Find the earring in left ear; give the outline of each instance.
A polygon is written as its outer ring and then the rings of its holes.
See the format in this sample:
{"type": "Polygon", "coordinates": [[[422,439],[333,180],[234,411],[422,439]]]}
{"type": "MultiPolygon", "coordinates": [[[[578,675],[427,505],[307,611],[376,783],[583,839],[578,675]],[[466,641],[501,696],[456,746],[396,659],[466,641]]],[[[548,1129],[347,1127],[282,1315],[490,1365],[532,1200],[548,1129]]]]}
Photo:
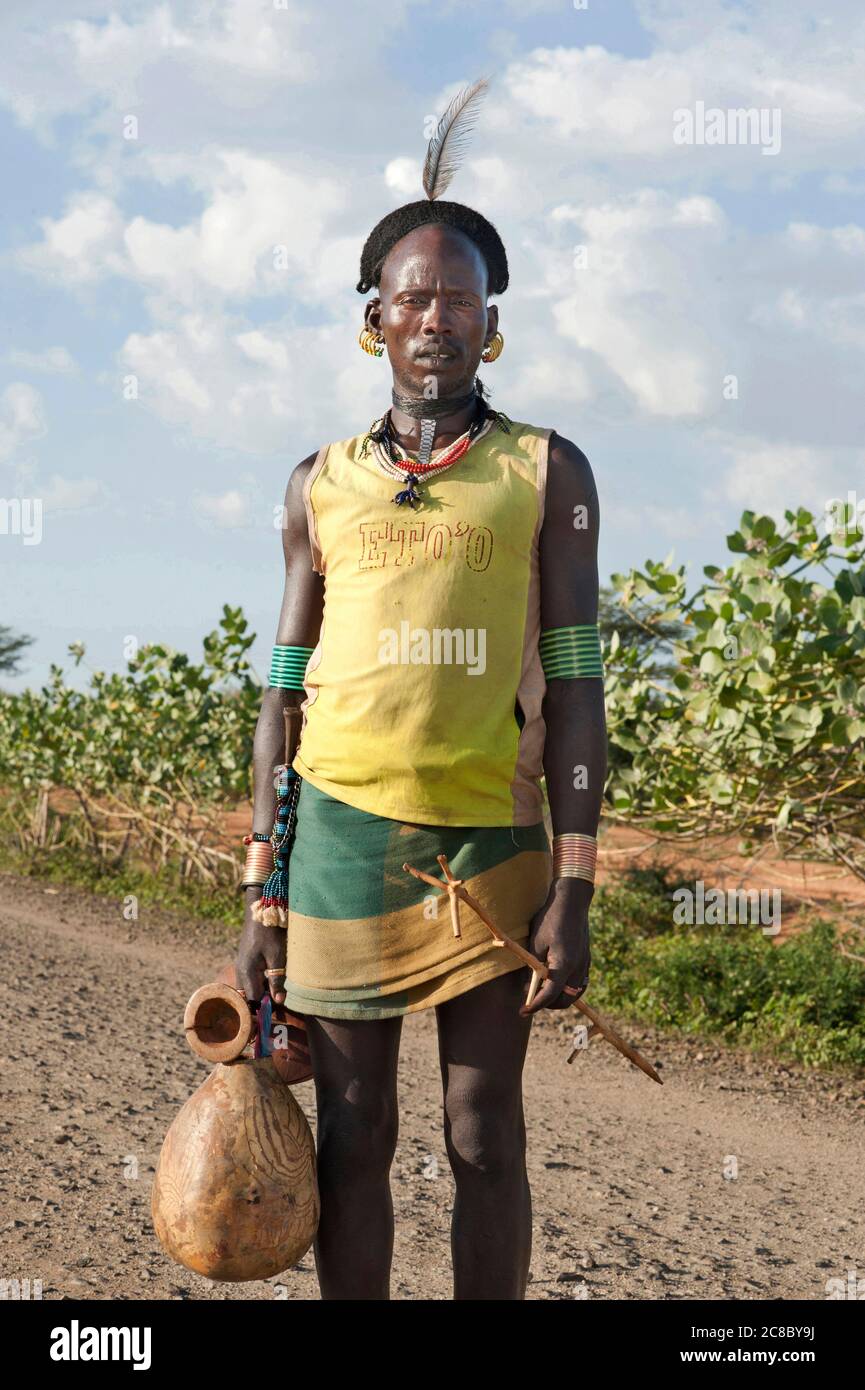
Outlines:
{"type": "Polygon", "coordinates": [[[481,361],[488,363],[494,361],[500,356],[503,349],[504,342],[503,335],[497,331],[484,350],[481,356],[481,361]]]}
{"type": "Polygon", "coordinates": [[[383,355],[385,341],[384,337],[379,331],[371,330],[365,327],[361,331],[358,337],[359,344],[364,351],[370,355],[379,358],[383,355]]]}

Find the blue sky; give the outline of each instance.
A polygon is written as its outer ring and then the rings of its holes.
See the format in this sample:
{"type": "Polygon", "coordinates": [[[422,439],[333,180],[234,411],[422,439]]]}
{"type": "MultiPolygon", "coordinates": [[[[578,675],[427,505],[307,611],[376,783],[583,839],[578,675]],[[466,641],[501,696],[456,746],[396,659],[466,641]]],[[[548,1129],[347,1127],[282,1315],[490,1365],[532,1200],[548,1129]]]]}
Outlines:
{"type": "Polygon", "coordinates": [[[85,642],[88,666],[122,670],[124,639],[159,640],[196,654],[225,603],[242,606],[259,636],[252,657],[265,673],[282,591],[281,541],[272,521],[292,466],[321,443],[361,431],[389,402],[387,367],[357,349],[363,299],[354,290],[360,244],[380,215],[419,194],[425,123],[465,83],[484,73],[493,81],[467,160],[448,195],[477,206],[499,226],[511,259],[511,285],[499,304],[506,352],[484,375],[501,409],[574,438],[593,462],[602,501],[601,575],[670,553],[694,569],[723,556],[723,538],[745,506],[778,512],[865,490],[861,406],[865,343],[865,13],[851,0],[825,5],[664,1],[474,3],[277,0],[136,0],[6,0],[0,19],[0,151],[5,171],[0,227],[0,500],[40,499],[43,531],[37,545],[0,521],[0,621],[37,638],[11,688],[41,683],[72,641],[85,642]],[[675,110],[779,112],[777,153],[755,140],[676,144],[675,110]]]}

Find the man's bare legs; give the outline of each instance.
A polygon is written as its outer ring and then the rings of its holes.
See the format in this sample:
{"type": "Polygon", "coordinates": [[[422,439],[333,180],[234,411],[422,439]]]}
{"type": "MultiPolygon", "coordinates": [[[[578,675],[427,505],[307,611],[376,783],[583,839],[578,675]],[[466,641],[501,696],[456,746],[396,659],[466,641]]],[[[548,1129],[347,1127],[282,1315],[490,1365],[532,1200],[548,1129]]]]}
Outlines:
{"type": "MultiPolygon", "coordinates": [[[[525,1168],[525,1127],[522,1103],[522,1072],[532,1021],[517,1014],[525,995],[527,971],[516,969],[436,1007],[445,1114],[445,1142],[456,1185],[451,1236],[455,1299],[524,1299],[531,1252],[531,1200],[525,1168]]],[[[398,1135],[397,1072],[402,1018],[346,1022],[308,1016],[307,1027],[317,1095],[317,1164],[322,1213],[315,1244],[315,1258],[322,1299],[388,1299],[393,1245],[393,1209],[389,1178],[398,1135]]]]}
{"type": "Polygon", "coordinates": [[[531,1198],[525,1166],[526,1135],[522,1099],[522,1073],[532,1019],[519,1017],[518,1010],[525,997],[528,971],[522,968],[498,977],[436,1007],[444,1098],[446,1146],[456,1185],[451,1234],[455,1300],[522,1300],[525,1296],[531,1253],[531,1198]]]}
{"type": "Polygon", "coordinates": [[[402,1019],[345,1021],[308,1016],[307,1027],[317,1098],[317,1161],[321,1214],[314,1250],[322,1300],[388,1300],[394,1233],[394,1221],[389,1175],[398,1136],[397,1071],[402,1019]]]}

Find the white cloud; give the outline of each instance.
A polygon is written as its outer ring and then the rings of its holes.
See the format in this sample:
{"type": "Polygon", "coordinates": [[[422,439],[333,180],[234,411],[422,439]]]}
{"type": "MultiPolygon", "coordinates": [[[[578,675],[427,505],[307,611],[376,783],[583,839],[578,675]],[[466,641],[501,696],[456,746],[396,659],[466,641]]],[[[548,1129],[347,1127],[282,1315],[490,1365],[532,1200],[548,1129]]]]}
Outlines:
{"type": "Polygon", "coordinates": [[[345,194],[332,179],[282,168],[272,161],[239,151],[218,152],[208,205],[196,223],[177,228],[156,224],[142,217],[134,218],[125,231],[125,242],[133,270],[143,281],[159,285],[180,300],[189,300],[191,289],[202,284],[222,297],[242,296],[268,289],[285,288],[285,270],[290,277],[312,272],[327,220],[343,205],[345,194]]]}
{"type": "MultiPolygon", "coordinates": [[[[675,199],[656,190],[642,189],[637,193],[573,211],[580,230],[571,232],[572,247],[551,253],[539,248],[539,258],[545,261],[552,311],[560,334],[596,356],[627,389],[639,408],[657,416],[686,417],[707,413],[720,391],[723,363],[718,344],[706,327],[707,312],[720,310],[720,297],[707,270],[723,243],[725,222],[721,209],[709,199],[675,199]],[[702,296],[702,316],[694,316],[695,295],[702,296]]],[[[570,224],[566,208],[556,208],[556,224],[563,229],[570,224]]]]}
{"type": "Polygon", "coordinates": [[[193,500],[195,508],[200,517],[220,528],[231,529],[249,525],[251,514],[251,504],[249,496],[236,490],[230,490],[220,495],[197,494],[193,500]]]}
{"type": "Polygon", "coordinates": [[[604,510],[604,523],[606,527],[624,528],[643,539],[650,535],[654,538],[663,538],[680,545],[702,529],[705,522],[705,514],[695,506],[688,506],[676,503],[663,505],[643,498],[637,506],[627,498],[621,499],[617,498],[604,510]]]}
{"type": "MultiPolygon", "coordinates": [[[[178,302],[189,305],[201,297],[240,298],[262,293],[284,292],[301,277],[314,279],[329,222],[345,203],[346,195],[333,179],[298,168],[293,170],[242,151],[210,150],[194,167],[207,204],[198,219],[176,227],[138,215],[126,221],[116,203],[106,195],[87,191],[74,196],[63,218],[42,218],[43,240],[18,252],[21,264],[46,276],[76,283],[121,274],[178,302]]],[[[179,179],[191,173],[191,163],[174,158],[160,173],[179,179]]]]}
{"type": "Polygon", "coordinates": [[[865,195],[865,180],[852,178],[844,174],[833,174],[826,177],[823,181],[822,187],[825,192],[846,196],[860,197],[865,195]]]}
{"type": "Polygon", "coordinates": [[[561,338],[531,339],[541,369],[553,372],[563,348],[589,377],[588,400],[611,400],[620,423],[633,415],[740,432],[744,438],[795,440],[807,447],[850,448],[861,435],[861,379],[865,365],[865,252],[862,229],[855,224],[822,227],[797,221],[778,232],[751,231],[732,221],[715,198],[691,194],[680,199],[665,190],[645,188],[593,202],[553,204],[545,236],[537,234],[519,248],[515,280],[536,286],[531,296],[503,305],[503,331],[514,330],[514,307],[521,336],[543,319],[536,295],[546,300],[561,338]],[[735,399],[724,394],[729,378],[736,378],[735,399]]]}
{"type": "Polygon", "coordinates": [[[865,134],[861,56],[865,33],[865,13],[849,1],[816,18],[812,6],[768,0],[749,10],[715,0],[691,8],[661,0],[649,0],[640,6],[641,21],[658,37],[652,53],[632,58],[595,44],[539,48],[510,64],[502,78],[506,99],[496,104],[495,125],[511,137],[511,157],[527,169],[542,140],[547,147],[544,167],[560,167],[570,151],[570,166],[584,177],[600,159],[612,170],[640,167],[642,179],[663,182],[688,176],[728,176],[744,182],[773,175],[815,170],[822,174],[858,164],[856,153],[865,134]],[[696,102],[723,109],[781,109],[781,155],[768,161],[755,145],[673,145],[673,112],[681,108],[694,110],[696,102]]]}
{"type": "Polygon", "coordinates": [[[81,20],[63,25],[77,67],[92,86],[104,84],[110,89],[119,71],[130,73],[140,71],[161,51],[203,66],[211,65],[249,71],[250,75],[279,74],[285,81],[309,82],[311,53],[305,52],[299,41],[304,25],[303,6],[284,2],[266,9],[243,0],[229,0],[223,4],[191,14],[186,25],[176,22],[171,5],[159,4],[137,23],[127,23],[112,12],[104,25],[81,20]]]}
{"type": "Polygon", "coordinates": [[[42,436],[46,429],[42,399],[38,391],[27,383],[15,382],[7,386],[0,397],[0,461],[12,458],[19,448],[42,436]]]}
{"type": "Polygon", "coordinates": [[[803,248],[822,252],[827,250],[838,251],[858,257],[861,263],[865,264],[865,229],[857,224],[828,228],[810,223],[791,222],[787,230],[789,242],[803,248]]]}
{"type": "Polygon", "coordinates": [[[60,218],[45,217],[40,219],[44,240],[21,250],[17,255],[21,264],[52,279],[59,278],[75,284],[94,281],[109,273],[122,274],[128,265],[122,247],[123,221],[119,210],[110,198],[97,192],[85,191],[77,194],[69,201],[66,213],[60,218]]]}
{"type": "Polygon", "coordinates": [[[75,159],[119,171],[134,152],[123,148],[122,121],[127,113],[141,116],[141,141],[194,151],[241,128],[252,130],[266,119],[278,126],[283,118],[309,126],[311,112],[326,116],[334,91],[355,94],[359,125],[378,103],[370,100],[368,85],[359,75],[358,53],[371,63],[404,23],[406,14],[421,0],[393,0],[385,7],[372,0],[317,6],[302,0],[216,0],[77,0],[75,7],[52,0],[28,0],[26,25],[18,12],[24,7],[8,0],[0,12],[0,96],[20,122],[50,141],[53,121],[67,113],[82,113],[90,128],[109,138],[95,151],[75,150],[75,159]]]}
{"type": "MultiPolygon", "coordinates": [[[[590,375],[582,363],[569,360],[567,355],[560,355],[557,359],[548,357],[540,358],[528,354],[527,360],[522,361],[515,367],[512,380],[509,384],[509,392],[514,400],[538,402],[547,412],[554,403],[566,400],[570,405],[585,404],[593,398],[593,389],[590,375]]],[[[491,372],[491,367],[484,375],[491,372]]]]}
{"type": "Polygon", "coordinates": [[[105,493],[101,481],[92,478],[72,479],[53,473],[49,478],[47,485],[36,485],[35,492],[41,499],[46,512],[68,512],[81,511],[94,505],[105,493]]]}
{"type": "MultiPolygon", "coordinates": [[[[148,335],[132,334],[125,343],[122,355],[124,363],[139,380],[139,398],[146,397],[149,385],[155,382],[167,405],[181,406],[185,414],[201,415],[210,411],[213,404],[211,393],[184,359],[181,349],[183,337],[167,331],[159,331],[148,335]]],[[[201,345],[196,339],[197,320],[185,319],[186,342],[195,348],[201,345]]]]}
{"type": "MultiPolygon", "coordinates": [[[[804,506],[821,516],[827,500],[854,487],[857,471],[861,476],[861,461],[852,454],[802,446],[792,442],[764,441],[753,439],[730,442],[727,448],[731,463],[720,479],[721,496],[743,508],[765,512],[781,520],[785,509],[804,506]]],[[[706,495],[718,497],[717,487],[706,495]]]]}
{"type": "Polygon", "coordinates": [[[235,341],[250,360],[277,370],[286,371],[290,364],[288,351],[285,343],[279,341],[258,330],[236,335],[235,341]]]}
{"type": "MultiPolygon", "coordinates": [[[[112,5],[87,4],[94,18],[58,17],[56,0],[41,1],[46,14],[34,16],[32,28],[7,16],[9,40],[0,67],[5,99],[22,123],[39,127],[58,114],[92,105],[95,99],[121,110],[138,102],[154,67],[168,73],[176,66],[185,72],[188,82],[223,82],[222,97],[232,100],[231,81],[240,81],[243,94],[254,90],[254,84],[269,80],[304,86],[314,79],[317,67],[313,52],[304,48],[305,6],[299,3],[265,6],[244,0],[221,0],[204,7],[178,0],[144,7],[129,0],[113,0],[112,5]],[[126,8],[131,13],[128,20],[120,12],[126,8]]],[[[32,11],[40,0],[32,0],[27,9],[32,11]]]]}
{"type": "Polygon", "coordinates": [[[384,172],[385,185],[396,194],[407,200],[418,199],[422,194],[422,160],[401,156],[388,162],[384,172]]]}
{"type": "Polygon", "coordinates": [[[238,320],[224,313],[179,315],[174,327],[129,336],[121,351],[121,364],[139,378],[139,405],[195,436],[244,453],[285,451],[293,436],[315,432],[331,438],[342,416],[367,424],[381,408],[385,376],[384,367],[361,352],[356,341],[361,316],[334,324],[299,327],[287,321],[265,325],[256,330],[240,329],[238,320]],[[322,392],[321,383],[327,379],[328,392],[322,392]]]}
{"type": "Polygon", "coordinates": [[[52,346],[37,352],[21,349],[11,350],[6,357],[6,362],[33,371],[56,374],[71,374],[77,370],[76,363],[66,348],[61,346],[52,346]]]}

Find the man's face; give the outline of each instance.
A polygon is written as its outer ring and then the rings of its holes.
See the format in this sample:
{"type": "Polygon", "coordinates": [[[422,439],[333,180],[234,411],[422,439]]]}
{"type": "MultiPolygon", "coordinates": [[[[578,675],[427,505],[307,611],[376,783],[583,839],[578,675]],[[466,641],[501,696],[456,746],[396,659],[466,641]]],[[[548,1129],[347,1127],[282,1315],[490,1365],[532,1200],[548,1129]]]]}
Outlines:
{"type": "Polygon", "coordinates": [[[396,386],[406,394],[439,397],[464,394],[471,389],[483,349],[498,324],[497,308],[487,308],[487,268],[481,252],[466,235],[442,224],[427,224],[397,241],[383,264],[379,298],[367,305],[367,323],[383,332],[396,386]],[[430,378],[436,383],[430,391],[430,378]]]}

